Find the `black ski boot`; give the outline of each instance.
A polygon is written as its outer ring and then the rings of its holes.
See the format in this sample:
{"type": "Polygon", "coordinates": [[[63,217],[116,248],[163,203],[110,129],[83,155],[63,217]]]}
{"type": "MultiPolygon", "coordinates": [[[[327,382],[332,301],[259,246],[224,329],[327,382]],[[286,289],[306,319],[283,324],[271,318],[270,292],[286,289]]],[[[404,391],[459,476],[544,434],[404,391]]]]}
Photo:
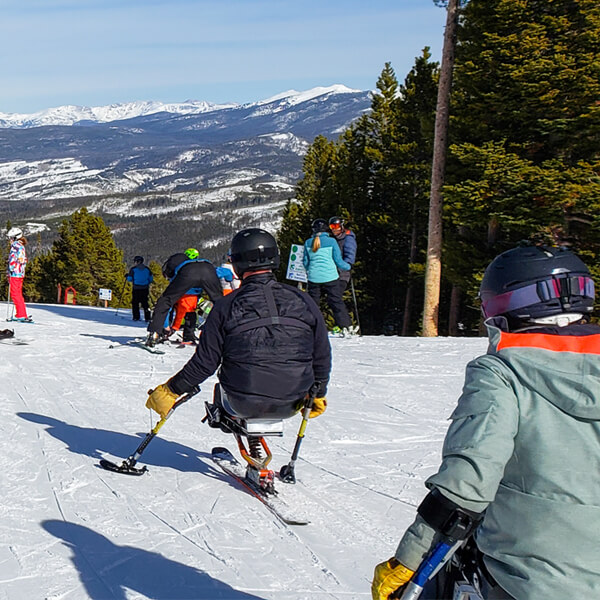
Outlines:
{"type": "Polygon", "coordinates": [[[149,332],[146,340],[145,345],[149,347],[153,347],[168,340],[170,332],[163,331],[159,333],[157,332],[149,332]]]}

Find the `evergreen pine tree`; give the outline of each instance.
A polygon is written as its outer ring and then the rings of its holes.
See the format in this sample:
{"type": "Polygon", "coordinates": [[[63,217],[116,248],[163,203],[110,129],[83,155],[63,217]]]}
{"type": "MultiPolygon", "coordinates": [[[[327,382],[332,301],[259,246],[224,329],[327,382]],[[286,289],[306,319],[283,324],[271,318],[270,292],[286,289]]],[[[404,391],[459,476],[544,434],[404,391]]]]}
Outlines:
{"type": "Polygon", "coordinates": [[[278,238],[283,258],[280,274],[285,273],[290,244],[301,242],[310,235],[310,224],[313,219],[340,215],[347,221],[356,235],[359,249],[353,275],[363,331],[381,332],[384,324],[399,333],[402,327],[402,311],[406,310],[409,333],[414,333],[418,326],[410,316],[421,297],[411,285],[423,275],[420,264],[425,237],[426,207],[435,100],[437,65],[429,62],[430,53],[426,48],[403,86],[399,86],[391,64],[386,64],[377,82],[377,92],[373,98],[371,110],[345,131],[337,142],[332,142],[321,136],[315,139],[304,160],[304,176],[297,186],[296,200],[287,202],[278,238]]]}
{"type": "Polygon", "coordinates": [[[430,61],[431,56],[429,48],[425,48],[421,56],[416,59],[415,65],[400,88],[399,117],[402,129],[401,160],[403,174],[402,179],[407,199],[412,199],[410,218],[406,220],[410,235],[409,264],[403,315],[402,336],[417,332],[418,311],[423,304],[423,279],[425,267],[425,249],[427,245],[427,229],[429,201],[431,165],[435,116],[435,107],[439,69],[438,63],[430,61]]]}
{"type": "Polygon", "coordinates": [[[329,214],[337,204],[336,182],[337,152],[336,144],[323,136],[317,136],[308,150],[303,162],[303,177],[296,186],[296,198],[288,201],[284,210],[282,224],[277,236],[282,258],[279,274],[282,278],[286,274],[287,260],[292,244],[302,244],[311,234],[311,222],[317,218],[328,218],[329,214]]]}
{"type": "Polygon", "coordinates": [[[378,93],[374,95],[371,112],[360,119],[342,138],[339,152],[338,185],[343,206],[347,207],[357,236],[359,251],[354,276],[359,288],[359,302],[365,330],[379,332],[384,328],[391,333],[415,333],[418,329],[417,319],[413,318],[422,299],[414,284],[422,279],[423,250],[426,243],[427,200],[428,196],[437,71],[437,64],[429,62],[430,54],[426,47],[402,85],[398,84],[390,63],[386,64],[377,82],[378,93]]]}
{"type": "MultiPolygon", "coordinates": [[[[457,51],[453,109],[451,159],[446,190],[448,228],[444,255],[447,275],[467,293],[465,304],[476,305],[476,288],[485,266],[493,256],[524,238],[552,243],[572,243],[593,265],[600,255],[600,242],[597,225],[600,194],[600,155],[597,142],[600,128],[600,113],[597,100],[600,95],[600,6],[589,0],[471,0],[464,8],[457,51]]],[[[473,326],[479,318],[475,310],[469,320],[473,326]]]]}
{"type": "Polygon", "coordinates": [[[105,288],[113,290],[111,306],[115,306],[118,300],[118,293],[123,287],[124,278],[126,273],[122,251],[116,247],[111,232],[100,217],[88,213],[85,207],[71,215],[69,219],[64,220],[59,230],[59,236],[54,242],[50,252],[38,258],[39,264],[31,275],[43,301],[55,302],[58,283],[64,289],[70,285],[77,290],[77,303],[83,305],[98,305],[98,289],[105,288]]]}

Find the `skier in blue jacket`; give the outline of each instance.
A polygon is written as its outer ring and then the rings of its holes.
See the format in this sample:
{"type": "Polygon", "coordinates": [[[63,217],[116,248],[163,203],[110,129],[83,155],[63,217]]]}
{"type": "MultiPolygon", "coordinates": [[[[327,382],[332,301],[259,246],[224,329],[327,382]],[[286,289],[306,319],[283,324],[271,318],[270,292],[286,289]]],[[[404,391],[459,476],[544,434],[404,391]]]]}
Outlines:
{"type": "Polygon", "coordinates": [[[308,282],[308,293],[319,306],[322,291],[326,296],[327,302],[332,311],[337,326],[345,333],[350,333],[351,319],[342,298],[343,291],[339,285],[339,276],[338,269],[343,272],[350,270],[351,265],[343,260],[341,252],[337,242],[329,234],[329,226],[327,221],[323,219],[316,219],[312,224],[313,235],[304,243],[304,252],[303,263],[307,272],[308,282]]]}
{"type": "Polygon", "coordinates": [[[134,321],[140,321],[140,304],[143,308],[145,321],[150,321],[151,317],[148,300],[149,296],[149,287],[153,280],[153,276],[149,268],[144,264],[144,260],[142,256],[136,256],[134,259],[134,265],[130,270],[125,279],[132,284],[132,316],[134,321]]]}

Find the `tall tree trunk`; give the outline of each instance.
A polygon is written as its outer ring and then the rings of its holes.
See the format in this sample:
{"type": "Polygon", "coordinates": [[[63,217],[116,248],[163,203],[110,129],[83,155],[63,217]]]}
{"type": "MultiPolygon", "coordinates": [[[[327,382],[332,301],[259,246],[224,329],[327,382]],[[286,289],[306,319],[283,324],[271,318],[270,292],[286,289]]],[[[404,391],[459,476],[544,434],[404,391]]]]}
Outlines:
{"type": "Polygon", "coordinates": [[[438,335],[439,301],[440,297],[442,234],[442,189],[444,181],[449,115],[449,108],[456,41],[456,33],[459,8],[459,0],[449,0],[448,5],[436,109],[430,199],[428,229],[428,241],[422,335],[426,337],[434,337],[438,335]]]}

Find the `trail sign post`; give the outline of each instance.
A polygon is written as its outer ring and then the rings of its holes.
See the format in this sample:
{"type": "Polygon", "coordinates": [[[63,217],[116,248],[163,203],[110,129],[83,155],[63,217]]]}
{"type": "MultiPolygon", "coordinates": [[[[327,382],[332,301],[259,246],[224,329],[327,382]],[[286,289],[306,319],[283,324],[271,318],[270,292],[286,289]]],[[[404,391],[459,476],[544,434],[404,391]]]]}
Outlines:
{"type": "Polygon", "coordinates": [[[307,282],[307,274],[303,264],[304,246],[300,244],[294,244],[291,246],[288,264],[286,278],[290,280],[298,281],[303,283],[307,282]]]}
{"type": "Polygon", "coordinates": [[[113,290],[109,289],[100,288],[99,291],[99,299],[104,302],[104,308],[108,307],[108,302],[112,300],[112,291],[113,290]]]}

